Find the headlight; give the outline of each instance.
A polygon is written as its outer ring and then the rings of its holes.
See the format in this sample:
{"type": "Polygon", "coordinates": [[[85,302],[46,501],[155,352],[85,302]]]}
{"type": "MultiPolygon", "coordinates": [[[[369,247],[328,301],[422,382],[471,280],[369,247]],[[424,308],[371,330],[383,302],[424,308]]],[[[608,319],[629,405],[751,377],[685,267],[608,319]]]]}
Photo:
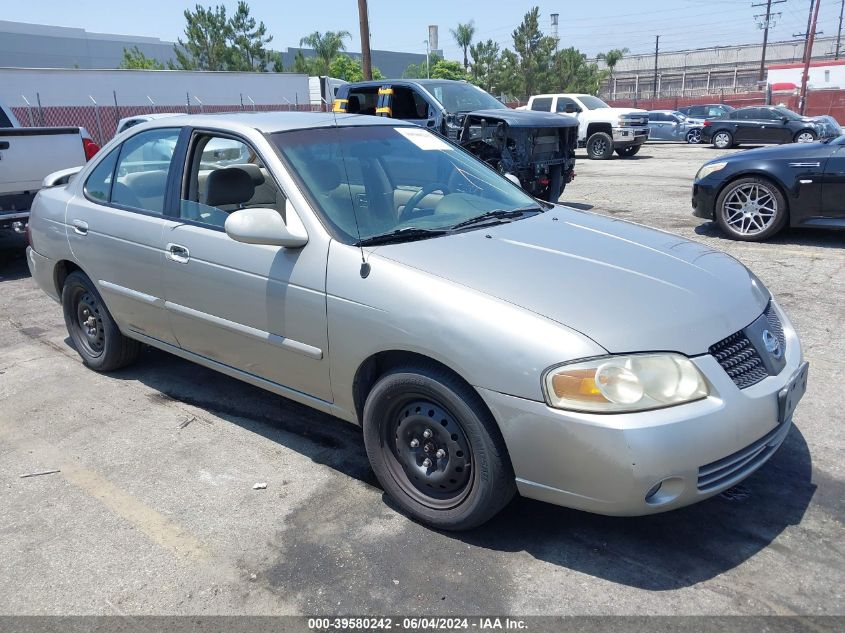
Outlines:
{"type": "Polygon", "coordinates": [[[601,357],[554,367],[547,371],[544,377],[544,392],[549,405],[556,408],[577,411],[608,413],[639,411],[675,405],[704,398],[710,393],[707,384],[697,367],[685,356],[672,353],[639,354],[601,357]]]}
{"type": "Polygon", "coordinates": [[[699,180],[704,178],[709,175],[717,171],[724,169],[727,165],[727,161],[721,161],[719,162],[711,163],[703,165],[698,171],[695,177],[695,180],[699,180]]]}

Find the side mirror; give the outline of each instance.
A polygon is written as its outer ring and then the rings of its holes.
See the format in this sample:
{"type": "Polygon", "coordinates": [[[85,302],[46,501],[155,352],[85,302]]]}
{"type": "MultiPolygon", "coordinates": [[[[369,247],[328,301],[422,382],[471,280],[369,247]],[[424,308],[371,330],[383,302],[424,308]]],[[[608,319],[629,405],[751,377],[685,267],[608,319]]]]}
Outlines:
{"type": "Polygon", "coordinates": [[[503,176],[517,186],[521,188],[522,186],[517,176],[513,174],[509,173],[507,173],[503,176]]]}
{"type": "Polygon", "coordinates": [[[782,117],[782,123],[784,124],[788,124],[789,120],[790,119],[786,117],[782,117]]]}
{"type": "Polygon", "coordinates": [[[565,113],[570,114],[576,114],[581,112],[581,109],[576,106],[573,104],[566,104],[565,109],[565,113]]]}
{"type": "Polygon", "coordinates": [[[300,248],[306,245],[308,241],[308,236],[299,218],[288,199],[286,206],[287,225],[278,210],[267,208],[252,208],[239,210],[231,213],[225,222],[225,231],[230,238],[236,241],[252,244],[279,246],[287,248],[300,248]]]}

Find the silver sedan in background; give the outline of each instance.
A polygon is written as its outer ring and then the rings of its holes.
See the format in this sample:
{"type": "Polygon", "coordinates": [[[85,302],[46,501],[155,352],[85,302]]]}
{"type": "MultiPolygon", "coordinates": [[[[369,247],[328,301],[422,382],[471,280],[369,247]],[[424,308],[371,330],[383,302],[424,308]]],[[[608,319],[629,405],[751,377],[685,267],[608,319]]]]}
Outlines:
{"type": "Polygon", "coordinates": [[[71,182],[41,190],[33,203],[27,259],[36,284],[61,304],[70,339],[88,368],[108,373],[136,361],[141,344],[151,345],[361,426],[366,454],[383,489],[407,515],[441,529],[468,529],[490,519],[516,494],[603,514],[638,515],[674,509],[713,496],[745,478],[769,459],[788,435],[795,406],[806,388],[807,370],[796,331],[773,297],[751,272],[730,256],[674,235],[619,220],[538,201],[472,155],[427,130],[386,118],[308,113],[243,114],[177,117],[140,124],[110,142],[71,182]],[[149,159],[149,148],[171,147],[170,155],[149,159]]]}
{"type": "Polygon", "coordinates": [[[698,144],[701,140],[701,130],[703,126],[703,120],[688,117],[680,112],[671,110],[654,110],[648,112],[649,141],[665,141],[686,142],[692,144],[698,144]]]}

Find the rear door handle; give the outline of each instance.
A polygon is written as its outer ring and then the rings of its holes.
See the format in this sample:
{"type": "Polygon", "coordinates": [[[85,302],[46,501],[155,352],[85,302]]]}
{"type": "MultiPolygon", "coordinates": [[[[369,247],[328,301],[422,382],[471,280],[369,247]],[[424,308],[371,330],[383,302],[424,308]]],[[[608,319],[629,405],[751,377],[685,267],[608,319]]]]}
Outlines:
{"type": "Polygon", "coordinates": [[[82,236],[87,235],[89,228],[87,222],[78,219],[74,219],[72,222],[73,229],[75,233],[82,236]]]}
{"type": "Polygon", "coordinates": [[[190,254],[189,249],[181,245],[169,243],[166,248],[166,255],[168,259],[178,263],[187,263],[190,258],[190,254]]]}

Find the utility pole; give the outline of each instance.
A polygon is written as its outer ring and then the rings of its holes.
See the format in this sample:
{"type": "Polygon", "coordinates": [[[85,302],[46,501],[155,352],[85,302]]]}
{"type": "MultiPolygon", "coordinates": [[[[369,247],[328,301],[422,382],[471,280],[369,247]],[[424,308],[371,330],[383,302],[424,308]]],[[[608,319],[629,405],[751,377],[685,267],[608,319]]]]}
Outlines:
{"type": "Polygon", "coordinates": [[[843,16],[843,11],[845,11],[845,0],[841,0],[838,31],[836,45],[835,56],[835,60],[839,60],[840,46],[841,36],[842,32],[843,16]]]}
{"type": "Polygon", "coordinates": [[[370,37],[367,0],[358,0],[360,31],[362,58],[362,68],[364,80],[372,80],[372,70],[370,44],[370,37]]]}
{"type": "Polygon", "coordinates": [[[659,41],[660,35],[655,35],[655,46],[654,67],[653,90],[653,100],[657,98],[658,82],[658,65],[659,45],[659,41]]]}
{"type": "Polygon", "coordinates": [[[807,96],[807,86],[810,61],[812,57],[812,50],[814,42],[815,34],[820,3],[821,0],[817,0],[811,20],[811,24],[808,30],[807,51],[805,56],[804,67],[802,77],[800,96],[800,114],[805,115],[807,96]]]}
{"type": "Polygon", "coordinates": [[[761,60],[759,75],[759,81],[762,82],[765,74],[765,64],[769,29],[774,27],[773,17],[779,17],[781,13],[772,14],[771,10],[772,4],[780,4],[787,0],[767,0],[766,3],[753,4],[752,7],[766,6],[766,11],[765,16],[759,15],[754,16],[756,20],[764,16],[764,21],[757,23],[764,31],[761,60]]]}

